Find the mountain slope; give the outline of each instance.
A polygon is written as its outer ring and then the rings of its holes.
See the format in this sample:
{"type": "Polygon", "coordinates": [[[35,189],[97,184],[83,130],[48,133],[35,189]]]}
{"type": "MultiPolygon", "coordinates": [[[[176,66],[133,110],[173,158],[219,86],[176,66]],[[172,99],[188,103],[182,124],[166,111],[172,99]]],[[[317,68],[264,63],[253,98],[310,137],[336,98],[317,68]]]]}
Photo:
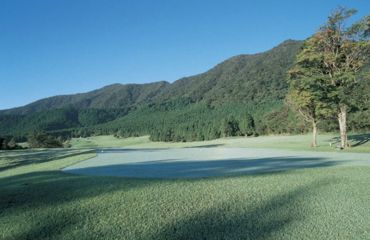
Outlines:
{"type": "MultiPolygon", "coordinates": [[[[206,72],[192,77],[183,78],[170,84],[166,82],[158,82],[146,84],[116,84],[86,93],[58,96],[42,99],[22,107],[0,111],[0,135],[26,136],[29,132],[43,130],[68,136],[77,136],[93,134],[108,134],[120,132],[122,136],[134,136],[146,134],[157,136],[154,140],[201,140],[236,134],[247,134],[258,130],[262,134],[270,131],[261,121],[266,118],[263,114],[281,108],[283,99],[287,90],[286,73],[294,61],[296,55],[302,45],[301,41],[288,40],[267,52],[250,55],[241,55],[228,59],[206,72]],[[244,123],[246,115],[250,123],[244,123]]],[[[290,128],[302,131],[302,127],[297,127],[294,123],[290,128]]],[[[283,117],[287,117],[288,113],[283,111],[283,117]]],[[[280,117],[273,114],[273,118],[280,117]]]]}
{"type": "Polygon", "coordinates": [[[51,97],[39,100],[25,106],[1,111],[0,114],[12,114],[21,115],[61,108],[72,107],[78,109],[95,108],[99,109],[112,108],[127,108],[145,102],[149,102],[152,98],[160,93],[170,83],[164,82],[153,82],[155,83],[141,84],[129,84],[125,85],[121,84],[115,84],[104,87],[100,89],[85,93],[69,95],[63,95],[51,97]]]}
{"type": "Polygon", "coordinates": [[[240,55],[226,60],[207,72],[196,76],[181,79],[175,82],[165,89],[164,93],[159,96],[160,99],[168,99],[182,97],[190,97],[194,102],[203,101],[209,103],[240,102],[244,103],[253,101],[257,103],[273,101],[284,98],[287,88],[286,77],[286,73],[292,64],[298,51],[302,44],[301,41],[288,40],[269,51],[262,53],[250,55],[240,55]]]}
{"type": "Polygon", "coordinates": [[[302,43],[301,41],[288,40],[269,51],[262,53],[250,55],[240,55],[229,59],[219,64],[207,72],[191,77],[180,79],[171,84],[164,82],[158,82],[146,84],[114,84],[86,93],[58,96],[42,99],[22,107],[5,110],[0,111],[0,114],[26,114],[60,108],[73,107],[78,109],[93,108],[125,108],[137,105],[142,103],[159,102],[181,98],[189,98],[194,102],[204,101],[217,103],[228,102],[264,102],[273,101],[284,97],[287,86],[285,79],[285,75],[287,70],[291,65],[302,43]]]}

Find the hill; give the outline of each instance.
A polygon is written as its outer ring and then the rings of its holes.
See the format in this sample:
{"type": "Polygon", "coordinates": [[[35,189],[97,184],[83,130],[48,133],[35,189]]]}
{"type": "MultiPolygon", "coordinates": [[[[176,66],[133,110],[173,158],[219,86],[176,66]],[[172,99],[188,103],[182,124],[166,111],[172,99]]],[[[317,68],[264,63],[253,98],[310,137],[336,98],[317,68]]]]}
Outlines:
{"type": "Polygon", "coordinates": [[[31,114],[36,112],[47,111],[55,109],[66,108],[84,109],[89,108],[101,109],[114,108],[127,108],[141,103],[150,101],[155,96],[159,94],[169,83],[165,82],[154,82],[156,83],[140,84],[129,84],[125,85],[121,84],[113,84],[91,92],[69,95],[63,95],[46,98],[37,101],[22,107],[5,110],[0,111],[0,115],[22,115],[31,114]]]}
{"type": "Polygon", "coordinates": [[[65,137],[107,134],[114,134],[125,137],[151,134],[152,140],[176,141],[186,141],[210,139],[226,136],[293,132],[305,132],[306,128],[303,123],[282,104],[287,90],[286,73],[293,63],[296,55],[302,45],[302,41],[287,40],[269,51],[256,54],[235,56],[223,62],[206,72],[195,76],[180,79],[172,83],[163,82],[157,82],[146,84],[113,84],[91,92],[46,98],[21,107],[0,111],[0,135],[10,135],[23,138],[32,131],[44,131],[65,137]]]}
{"type": "Polygon", "coordinates": [[[205,102],[217,105],[227,102],[251,103],[252,102],[258,103],[274,101],[283,99],[285,95],[287,87],[286,78],[286,73],[288,69],[292,64],[298,51],[302,44],[301,41],[288,40],[272,49],[263,53],[248,55],[241,55],[233,57],[219,64],[210,70],[202,74],[196,76],[184,78],[174,82],[160,95],[160,99],[176,98],[181,97],[188,97],[195,102],[205,102]]]}

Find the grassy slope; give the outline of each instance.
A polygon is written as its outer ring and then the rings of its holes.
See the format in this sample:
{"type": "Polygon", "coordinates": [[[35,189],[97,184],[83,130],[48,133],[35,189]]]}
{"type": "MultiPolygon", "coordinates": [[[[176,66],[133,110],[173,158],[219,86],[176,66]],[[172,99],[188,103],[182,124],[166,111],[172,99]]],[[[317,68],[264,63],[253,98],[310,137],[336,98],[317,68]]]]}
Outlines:
{"type": "MultiPolygon", "coordinates": [[[[296,150],[323,151],[337,151],[334,147],[330,147],[329,142],[334,143],[337,141],[335,135],[327,134],[319,136],[319,143],[320,147],[313,149],[310,147],[311,135],[279,136],[243,137],[225,138],[208,141],[179,143],[179,142],[172,143],[168,142],[154,142],[150,141],[148,136],[132,138],[126,138],[118,139],[112,136],[100,136],[85,138],[80,138],[72,139],[71,143],[73,147],[77,148],[86,147],[125,147],[146,148],[151,147],[156,148],[202,146],[212,145],[216,146],[233,147],[249,147],[272,148],[279,148],[296,150]]],[[[344,151],[353,152],[366,152],[370,153],[370,134],[365,134],[361,135],[354,135],[357,137],[350,137],[352,146],[360,142],[361,139],[367,142],[344,151]]]]}
{"type": "Polygon", "coordinates": [[[20,165],[11,165],[12,161],[22,158],[22,152],[18,152],[18,157],[13,153],[12,159],[4,152],[0,154],[0,160],[3,165],[7,164],[10,168],[0,171],[0,238],[5,239],[370,239],[370,189],[368,184],[370,180],[369,167],[352,167],[304,169],[271,174],[189,180],[154,180],[102,177],[92,177],[71,175],[60,172],[61,168],[90,157],[95,154],[86,153],[56,160],[50,160],[56,152],[42,151],[38,158],[30,164],[20,165]]]}

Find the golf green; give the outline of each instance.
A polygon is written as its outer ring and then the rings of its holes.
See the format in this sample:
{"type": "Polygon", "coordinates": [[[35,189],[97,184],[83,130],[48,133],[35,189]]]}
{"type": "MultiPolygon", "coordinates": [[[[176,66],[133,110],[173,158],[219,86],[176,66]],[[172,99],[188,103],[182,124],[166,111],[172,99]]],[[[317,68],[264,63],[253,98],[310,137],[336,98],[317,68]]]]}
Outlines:
{"type": "Polygon", "coordinates": [[[328,152],[315,152],[284,150],[261,148],[257,149],[251,148],[229,148],[213,146],[207,146],[203,147],[173,148],[156,149],[154,148],[140,149],[127,149],[122,148],[112,149],[99,149],[96,157],[65,168],[64,171],[70,173],[86,175],[107,176],[117,176],[147,178],[193,178],[204,177],[225,176],[249,174],[273,172],[305,168],[328,167],[337,165],[342,166],[363,166],[370,165],[370,154],[360,153],[328,152]]]}

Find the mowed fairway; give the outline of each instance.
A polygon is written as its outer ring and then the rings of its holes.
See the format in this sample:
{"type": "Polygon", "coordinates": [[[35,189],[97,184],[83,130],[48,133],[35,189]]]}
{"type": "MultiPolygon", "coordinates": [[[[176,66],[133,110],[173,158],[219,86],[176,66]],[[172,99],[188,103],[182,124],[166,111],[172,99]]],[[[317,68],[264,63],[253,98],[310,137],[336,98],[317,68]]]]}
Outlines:
{"type": "MultiPolygon", "coordinates": [[[[326,158],[319,161],[334,163],[327,165],[306,168],[293,167],[275,172],[256,172],[249,174],[201,178],[158,179],[97,176],[89,176],[66,173],[60,170],[93,158],[97,155],[88,150],[68,149],[60,150],[26,151],[0,152],[0,239],[7,239],[370,239],[370,167],[365,164],[339,164],[342,154],[334,151],[326,158]]],[[[148,142],[136,148],[152,145],[163,146],[168,144],[152,143],[148,142]]],[[[218,148],[225,148],[229,151],[233,150],[225,143],[218,148]]],[[[215,142],[204,142],[203,146],[213,144],[215,142]]],[[[317,152],[307,152],[307,158],[312,154],[317,152]]],[[[182,146],[199,145],[193,143],[182,146]]]]}

